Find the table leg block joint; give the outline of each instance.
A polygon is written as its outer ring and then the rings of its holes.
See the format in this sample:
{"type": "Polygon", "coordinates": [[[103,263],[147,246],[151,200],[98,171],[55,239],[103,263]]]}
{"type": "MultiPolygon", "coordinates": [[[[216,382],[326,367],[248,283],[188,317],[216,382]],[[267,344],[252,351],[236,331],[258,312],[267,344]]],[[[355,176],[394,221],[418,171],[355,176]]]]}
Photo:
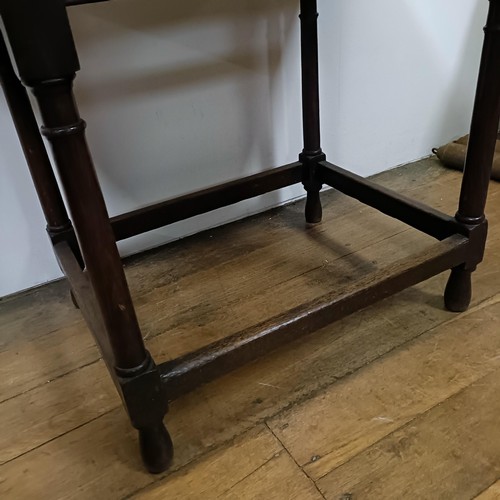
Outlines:
{"type": "Polygon", "coordinates": [[[139,440],[142,458],[147,470],[153,473],[160,473],[167,469],[173,459],[173,446],[172,441],[163,423],[163,419],[168,410],[168,402],[167,387],[162,381],[157,367],[149,354],[148,355],[146,364],[133,370],[117,370],[117,376],[120,387],[120,393],[132,425],[139,431],[139,440]]]}
{"type": "Polygon", "coordinates": [[[310,155],[303,151],[299,156],[299,159],[302,164],[303,172],[303,178],[302,182],[307,194],[305,210],[305,214],[306,222],[313,224],[321,222],[322,216],[322,207],[320,197],[320,191],[323,186],[323,183],[320,178],[319,169],[320,162],[326,160],[326,155],[322,153],[310,155]]]}

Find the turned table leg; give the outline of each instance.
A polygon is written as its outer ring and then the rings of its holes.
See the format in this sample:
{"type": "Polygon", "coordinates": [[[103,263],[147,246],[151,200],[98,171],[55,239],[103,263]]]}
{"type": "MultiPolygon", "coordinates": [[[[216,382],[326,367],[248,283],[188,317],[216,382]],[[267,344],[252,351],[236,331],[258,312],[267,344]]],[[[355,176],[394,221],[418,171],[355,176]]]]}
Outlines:
{"type": "Polygon", "coordinates": [[[463,177],[458,211],[456,215],[457,220],[471,229],[471,237],[478,239],[473,246],[474,250],[469,262],[452,270],[445,291],[445,304],[449,310],[457,312],[465,311],[468,307],[471,299],[471,275],[483,257],[487,230],[487,222],[484,214],[500,114],[500,0],[490,0],[488,19],[484,29],[485,36],[471,126],[470,135],[463,177]]]}
{"type": "MultiPolygon", "coordinates": [[[[51,143],[55,161],[71,213],[83,259],[111,346],[113,359],[106,362],[115,369],[114,376],[133,425],[139,430],[141,449],[145,464],[151,472],[161,472],[167,468],[172,458],[172,443],[163,424],[163,418],[167,410],[167,397],[157,369],[144,345],[106,208],[85,136],[85,123],[79,116],[72,89],[75,72],[80,69],[68,19],[63,1],[16,0],[3,2],[0,7],[2,18],[23,84],[32,88],[38,102],[43,124],[42,131],[51,143]]],[[[35,185],[45,210],[56,222],[68,220],[49,166],[39,149],[36,160],[44,159],[34,170],[35,185]],[[49,186],[52,192],[46,192],[44,186],[49,186]]],[[[27,142],[31,137],[23,127],[21,131],[21,140],[27,142]]],[[[36,162],[30,162],[31,168],[36,162]]]]}
{"type": "Polygon", "coordinates": [[[307,223],[319,223],[322,218],[322,208],[320,198],[320,192],[322,184],[318,177],[317,168],[317,163],[326,159],[321,149],[320,140],[319,82],[318,60],[317,5],[316,0],[300,0],[301,37],[302,92],[303,132],[304,148],[299,158],[304,167],[303,178],[303,183],[307,193],[305,214],[307,223]]]}
{"type": "MultiPolygon", "coordinates": [[[[3,35],[0,32],[0,81],[30,172],[47,224],[47,231],[52,238],[71,232],[72,226],[57,183],[46,149],[39,131],[38,125],[25,88],[19,80],[14,70],[3,35]]],[[[73,251],[78,254],[79,250],[75,239],[72,246],[73,251]]]]}

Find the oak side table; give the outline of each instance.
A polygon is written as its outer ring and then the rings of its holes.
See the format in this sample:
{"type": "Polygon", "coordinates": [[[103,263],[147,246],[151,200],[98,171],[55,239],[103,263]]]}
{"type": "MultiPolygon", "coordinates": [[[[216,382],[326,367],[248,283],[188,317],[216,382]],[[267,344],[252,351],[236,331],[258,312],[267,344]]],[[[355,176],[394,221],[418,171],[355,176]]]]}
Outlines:
{"type": "Polygon", "coordinates": [[[70,284],[73,296],[94,336],[133,425],[139,432],[140,448],[145,465],[150,472],[158,473],[167,469],[173,457],[173,444],[163,422],[170,401],[200,385],[270,350],[392,294],[447,270],[451,272],[444,294],[446,308],[458,312],[466,310],[471,298],[471,274],[482,260],[487,232],[484,210],[500,114],[500,0],[490,0],[479,78],[472,119],[469,144],[457,214],[449,216],[358,176],[328,162],[320,146],[318,70],[317,0],[300,0],[303,127],[303,147],[297,162],[162,202],[112,218],[108,215],[85,136],[85,123],[80,117],[72,90],[75,74],[80,68],[66,7],[99,0],[0,0],[0,12],[4,26],[0,39],[0,76],[2,85],[47,223],[47,230],[60,265],[70,284]],[[305,216],[309,223],[320,223],[322,212],[319,193],[322,185],[328,185],[435,238],[435,244],[423,252],[395,263],[339,290],[332,291],[318,299],[175,360],[156,365],[145,347],[116,245],[117,241],[296,183],[303,183],[307,196],[305,216]],[[41,135],[51,143],[54,160],[67,201],[66,208],[41,135]],[[43,124],[39,128],[25,88],[30,88],[36,98],[43,124]]]}

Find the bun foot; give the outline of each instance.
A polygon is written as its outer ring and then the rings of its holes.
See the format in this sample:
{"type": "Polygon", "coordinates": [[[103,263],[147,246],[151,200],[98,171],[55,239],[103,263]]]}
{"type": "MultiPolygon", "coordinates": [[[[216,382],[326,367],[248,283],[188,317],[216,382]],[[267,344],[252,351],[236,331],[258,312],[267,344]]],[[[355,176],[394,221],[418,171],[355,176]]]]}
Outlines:
{"type": "Polygon", "coordinates": [[[141,453],[144,464],[149,473],[158,474],[166,471],[171,464],[173,457],[173,444],[170,436],[163,423],[160,423],[158,426],[139,429],[139,440],[141,453]]]}
{"type": "Polygon", "coordinates": [[[452,270],[445,289],[444,298],[446,308],[450,311],[455,312],[463,312],[467,310],[470,304],[472,292],[471,277],[471,271],[460,268],[454,268],[452,270]]]}
{"type": "Polygon", "coordinates": [[[315,224],[321,222],[322,218],[322,209],[319,191],[308,191],[307,195],[305,211],[306,222],[311,224],[315,224]]]}

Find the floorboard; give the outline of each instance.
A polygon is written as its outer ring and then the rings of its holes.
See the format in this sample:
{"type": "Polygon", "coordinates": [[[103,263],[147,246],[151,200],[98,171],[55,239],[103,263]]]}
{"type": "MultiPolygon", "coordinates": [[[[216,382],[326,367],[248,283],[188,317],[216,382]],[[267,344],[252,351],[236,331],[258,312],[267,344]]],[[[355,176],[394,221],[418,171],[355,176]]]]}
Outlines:
{"type": "MultiPolygon", "coordinates": [[[[495,429],[496,395],[500,389],[500,202],[500,185],[492,182],[488,204],[490,231],[485,260],[474,275],[473,308],[461,316],[444,311],[441,298],[446,276],[440,275],[327,327],[199,389],[173,403],[166,421],[177,447],[172,471],[159,477],[144,473],[138,456],[136,438],[79,312],[72,307],[65,282],[57,282],[0,302],[0,420],[6,432],[0,433],[0,497],[9,499],[106,498],[342,498],[417,498],[500,498],[500,432],[495,429]]],[[[302,201],[125,260],[126,272],[148,347],[159,362],[173,358],[315,298],[333,288],[427,247],[431,239],[332,190],[323,194],[325,221],[316,227],[304,225],[302,201]]],[[[432,158],[377,175],[376,181],[453,214],[461,176],[443,168],[432,158]]]]}

